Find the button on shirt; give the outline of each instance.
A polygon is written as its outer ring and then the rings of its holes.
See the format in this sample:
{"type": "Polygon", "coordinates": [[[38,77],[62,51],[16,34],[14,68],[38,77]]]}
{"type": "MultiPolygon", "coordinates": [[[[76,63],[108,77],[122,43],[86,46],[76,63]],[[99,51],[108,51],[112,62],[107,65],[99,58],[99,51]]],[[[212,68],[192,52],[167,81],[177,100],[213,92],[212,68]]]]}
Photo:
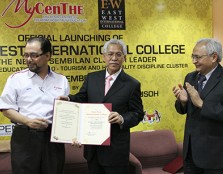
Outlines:
{"type": "Polygon", "coordinates": [[[17,111],[24,116],[31,118],[42,118],[46,119],[51,122],[52,121],[54,100],[59,96],[67,96],[70,92],[69,84],[65,76],[56,73],[52,71],[49,71],[48,75],[43,79],[36,74],[26,69],[13,74],[8,78],[0,99],[0,109],[12,109],[17,111]]]}

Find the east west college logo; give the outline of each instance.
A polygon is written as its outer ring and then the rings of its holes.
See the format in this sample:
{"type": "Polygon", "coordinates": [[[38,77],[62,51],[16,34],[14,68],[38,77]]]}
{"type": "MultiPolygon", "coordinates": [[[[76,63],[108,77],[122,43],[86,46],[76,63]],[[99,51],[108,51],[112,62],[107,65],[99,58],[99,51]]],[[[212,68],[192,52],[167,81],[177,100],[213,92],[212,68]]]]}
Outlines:
{"type": "Polygon", "coordinates": [[[98,7],[99,25],[99,29],[102,30],[124,30],[126,29],[125,22],[125,1],[123,0],[98,0],[98,7]]]}

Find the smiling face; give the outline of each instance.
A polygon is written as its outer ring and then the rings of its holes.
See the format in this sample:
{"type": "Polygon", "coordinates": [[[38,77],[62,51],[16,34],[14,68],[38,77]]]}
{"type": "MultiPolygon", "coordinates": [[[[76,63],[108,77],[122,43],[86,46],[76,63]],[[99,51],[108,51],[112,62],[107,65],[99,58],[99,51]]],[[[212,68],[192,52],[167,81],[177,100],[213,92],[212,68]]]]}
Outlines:
{"type": "Polygon", "coordinates": [[[118,71],[119,71],[122,66],[123,62],[126,60],[126,56],[123,54],[123,50],[121,45],[117,44],[109,44],[106,53],[104,53],[103,58],[104,62],[105,61],[108,71],[108,72],[110,75],[114,74],[118,71]]]}
{"type": "Polygon", "coordinates": [[[201,58],[193,58],[193,63],[195,66],[197,71],[204,75],[205,75],[211,71],[211,70],[215,68],[218,63],[217,60],[218,56],[214,53],[210,55],[208,53],[206,49],[206,47],[205,43],[200,43],[195,46],[193,50],[193,54],[191,54],[201,58]]]}

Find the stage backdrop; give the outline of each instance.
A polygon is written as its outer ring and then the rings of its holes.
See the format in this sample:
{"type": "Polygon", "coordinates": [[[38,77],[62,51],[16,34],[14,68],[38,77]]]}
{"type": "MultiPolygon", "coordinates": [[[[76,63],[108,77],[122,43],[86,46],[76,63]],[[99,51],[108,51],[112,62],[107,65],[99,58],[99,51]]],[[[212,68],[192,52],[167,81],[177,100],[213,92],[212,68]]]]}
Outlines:
{"type": "MultiPolygon", "coordinates": [[[[22,57],[25,41],[29,38],[36,35],[46,37],[52,41],[53,47],[53,57],[50,63],[52,69],[65,75],[69,81],[71,89],[71,93],[74,94],[79,90],[87,73],[105,68],[104,63],[101,58],[101,48],[105,42],[112,38],[122,39],[128,46],[128,52],[127,59],[123,67],[126,72],[133,76],[141,82],[143,103],[146,114],[143,122],[130,130],[135,131],[159,129],[172,129],[176,135],[177,141],[182,141],[185,120],[185,116],[177,114],[174,108],[175,97],[172,93],[172,87],[183,82],[185,74],[195,69],[190,58],[194,44],[197,40],[203,37],[212,37],[212,7],[211,0],[122,0],[96,0],[92,1],[80,0],[51,0],[47,1],[41,0],[5,0],[1,1],[0,12],[1,16],[0,25],[0,92],[2,92],[6,80],[9,75],[26,67],[24,60],[22,57]]],[[[9,120],[0,113],[0,139],[9,139],[12,131],[13,127],[9,120]]]]}

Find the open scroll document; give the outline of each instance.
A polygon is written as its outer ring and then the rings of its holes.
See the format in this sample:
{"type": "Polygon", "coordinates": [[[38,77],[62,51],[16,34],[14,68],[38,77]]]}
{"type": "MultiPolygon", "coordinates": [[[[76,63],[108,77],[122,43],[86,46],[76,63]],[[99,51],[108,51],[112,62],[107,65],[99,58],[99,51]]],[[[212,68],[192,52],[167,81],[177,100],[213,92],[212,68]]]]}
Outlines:
{"type": "Polygon", "coordinates": [[[55,100],[54,105],[54,111],[52,128],[51,137],[51,142],[68,143],[72,143],[72,140],[75,139],[82,144],[101,145],[110,145],[110,130],[111,126],[108,121],[108,117],[111,111],[112,105],[111,103],[79,103],[59,100],[55,100]]]}

